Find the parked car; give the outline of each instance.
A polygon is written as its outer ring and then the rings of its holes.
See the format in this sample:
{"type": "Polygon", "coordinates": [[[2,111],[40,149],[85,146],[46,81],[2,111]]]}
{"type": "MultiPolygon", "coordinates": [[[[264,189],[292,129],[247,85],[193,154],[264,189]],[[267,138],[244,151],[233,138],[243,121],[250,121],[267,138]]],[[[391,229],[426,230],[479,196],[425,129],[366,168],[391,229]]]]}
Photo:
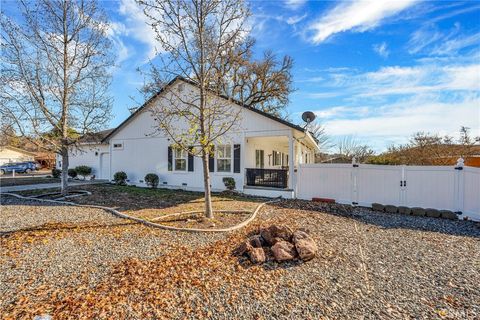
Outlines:
{"type": "Polygon", "coordinates": [[[11,163],[5,164],[0,166],[0,175],[11,172],[15,171],[17,173],[29,173],[37,169],[36,168],[35,162],[18,162],[16,163],[11,163]]]}
{"type": "Polygon", "coordinates": [[[40,163],[39,163],[35,161],[29,161],[25,162],[28,163],[28,164],[32,170],[40,170],[41,168],[41,167],[40,163]]]}

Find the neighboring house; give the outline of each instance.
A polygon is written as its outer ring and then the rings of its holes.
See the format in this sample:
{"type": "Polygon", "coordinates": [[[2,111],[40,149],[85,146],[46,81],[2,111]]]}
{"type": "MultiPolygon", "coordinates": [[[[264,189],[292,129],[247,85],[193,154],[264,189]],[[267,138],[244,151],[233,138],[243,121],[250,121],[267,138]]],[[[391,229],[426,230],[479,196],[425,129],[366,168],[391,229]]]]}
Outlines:
{"type": "Polygon", "coordinates": [[[18,148],[10,146],[1,146],[0,149],[0,165],[8,163],[17,162],[30,161],[34,161],[35,153],[31,152],[18,148]]]}
{"type": "MultiPolygon", "coordinates": [[[[314,154],[319,151],[317,143],[306,129],[261,111],[221,97],[233,108],[238,108],[241,113],[241,122],[238,127],[243,129],[230,132],[223,138],[222,143],[215,146],[215,153],[209,162],[212,190],[217,191],[225,190],[223,177],[234,177],[236,184],[236,189],[246,193],[259,195],[292,197],[295,184],[295,174],[297,166],[301,163],[314,163],[314,154]]],[[[73,151],[70,155],[70,168],[79,165],[90,165],[97,177],[112,179],[115,172],[122,171],[127,173],[129,183],[145,187],[144,178],[147,173],[157,173],[160,178],[160,186],[197,191],[203,191],[203,171],[201,158],[192,156],[184,151],[173,149],[171,140],[161,134],[152,134],[158,125],[149,110],[153,106],[164,102],[160,95],[167,94],[169,90],[177,90],[183,94],[198,89],[194,84],[178,76],[164,87],[161,91],[133,113],[122,123],[102,139],[83,143],[78,151],[73,151]]]]}

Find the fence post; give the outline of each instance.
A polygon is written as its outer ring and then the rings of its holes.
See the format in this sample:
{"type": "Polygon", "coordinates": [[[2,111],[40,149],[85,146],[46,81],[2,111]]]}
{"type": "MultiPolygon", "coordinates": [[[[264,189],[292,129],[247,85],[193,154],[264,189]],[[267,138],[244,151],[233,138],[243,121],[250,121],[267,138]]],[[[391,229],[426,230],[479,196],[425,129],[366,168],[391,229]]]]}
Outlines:
{"type": "Polygon", "coordinates": [[[455,211],[459,213],[462,213],[464,208],[463,209],[464,203],[464,173],[463,169],[464,165],[464,160],[463,158],[459,158],[455,167],[455,178],[454,195],[455,211]]]}
{"type": "Polygon", "coordinates": [[[352,205],[358,205],[358,182],[357,184],[358,176],[358,170],[359,166],[356,161],[356,157],[352,157],[352,166],[351,183],[352,181],[351,188],[351,197],[352,205]]]}

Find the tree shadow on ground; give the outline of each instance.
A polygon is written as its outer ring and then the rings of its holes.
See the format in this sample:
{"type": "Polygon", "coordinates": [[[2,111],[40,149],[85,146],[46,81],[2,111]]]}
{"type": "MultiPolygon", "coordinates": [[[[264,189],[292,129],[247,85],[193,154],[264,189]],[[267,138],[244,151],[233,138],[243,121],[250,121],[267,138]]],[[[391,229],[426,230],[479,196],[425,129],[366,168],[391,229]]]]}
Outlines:
{"type": "MultiPolygon", "coordinates": [[[[187,204],[191,204],[197,206],[204,201],[204,193],[181,190],[165,189],[151,189],[128,186],[119,186],[108,184],[98,184],[92,185],[76,186],[69,191],[75,193],[76,190],[83,190],[91,192],[93,194],[67,199],[66,201],[78,204],[106,206],[121,211],[132,211],[150,209],[160,210],[187,204]]],[[[233,192],[223,192],[221,193],[212,193],[214,209],[216,211],[215,203],[241,201],[255,203],[266,201],[263,199],[243,196],[233,192]]],[[[54,192],[58,192],[58,189],[45,189],[20,192],[16,193],[25,196],[33,196],[38,198],[42,198],[41,194],[46,194],[54,192]]],[[[25,205],[42,205],[42,202],[29,202],[25,205]]],[[[9,201],[1,201],[8,205],[9,201]]]]}
{"type": "Polygon", "coordinates": [[[451,220],[440,218],[423,217],[407,215],[377,212],[365,207],[353,207],[348,205],[320,203],[303,200],[283,200],[269,205],[281,209],[304,210],[308,211],[320,212],[334,216],[338,216],[386,229],[407,229],[419,231],[434,232],[457,236],[463,236],[476,238],[480,238],[480,222],[457,220],[451,220]]]}
{"type": "Polygon", "coordinates": [[[15,235],[25,233],[43,231],[52,231],[87,230],[95,230],[126,226],[137,225],[139,224],[139,222],[129,221],[130,222],[117,223],[99,224],[77,223],[79,224],[59,223],[48,223],[37,226],[22,228],[14,230],[6,231],[0,231],[0,237],[7,237],[15,235]]]}

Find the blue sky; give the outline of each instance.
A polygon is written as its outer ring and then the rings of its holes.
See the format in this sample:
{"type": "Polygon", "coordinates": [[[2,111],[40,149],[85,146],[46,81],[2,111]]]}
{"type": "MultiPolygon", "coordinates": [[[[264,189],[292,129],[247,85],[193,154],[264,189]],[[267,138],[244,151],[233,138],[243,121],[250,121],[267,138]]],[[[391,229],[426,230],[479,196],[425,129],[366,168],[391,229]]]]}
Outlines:
{"type": "MultiPolygon", "coordinates": [[[[257,41],[256,54],[260,56],[264,50],[271,50],[280,56],[291,55],[295,62],[293,70],[295,91],[292,95],[288,111],[293,122],[301,123],[300,114],[307,110],[314,111],[334,141],[346,136],[355,136],[357,140],[370,145],[377,151],[383,151],[389,144],[406,142],[411,134],[419,130],[455,135],[462,125],[470,127],[475,135],[480,135],[480,1],[453,2],[413,1],[407,0],[385,1],[325,1],[280,0],[276,1],[250,1],[253,15],[251,19],[252,35],[257,41]]],[[[118,57],[111,93],[115,98],[111,126],[116,126],[129,115],[128,107],[136,106],[130,96],[136,96],[143,80],[136,70],[155,54],[154,34],[145,23],[145,18],[133,0],[102,1],[112,21],[110,36],[115,43],[118,57]]]]}

